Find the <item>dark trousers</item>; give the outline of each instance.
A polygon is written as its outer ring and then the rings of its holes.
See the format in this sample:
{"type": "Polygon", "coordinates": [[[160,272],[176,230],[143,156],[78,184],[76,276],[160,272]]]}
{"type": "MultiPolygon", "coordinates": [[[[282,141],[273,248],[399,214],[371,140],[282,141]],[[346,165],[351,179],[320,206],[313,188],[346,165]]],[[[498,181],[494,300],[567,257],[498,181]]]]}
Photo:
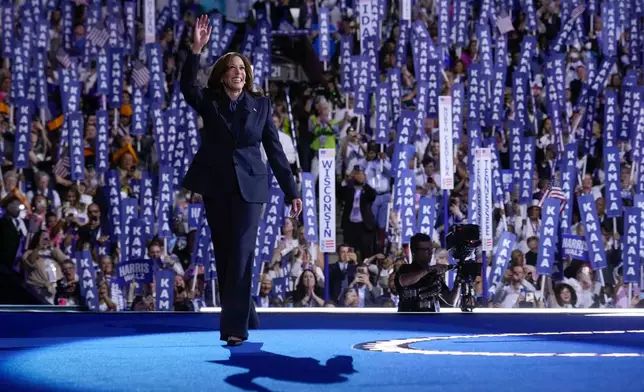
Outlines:
{"type": "Polygon", "coordinates": [[[238,189],[215,199],[205,198],[204,201],[207,221],[211,229],[216,265],[220,298],[222,310],[220,316],[220,339],[226,341],[230,335],[246,340],[248,336],[248,329],[259,329],[259,321],[251,295],[252,270],[255,251],[258,226],[262,204],[245,202],[238,189]]]}
{"type": "Polygon", "coordinates": [[[375,232],[371,230],[363,223],[359,223],[347,222],[343,228],[344,241],[360,253],[361,260],[370,257],[374,255],[375,232]]]}

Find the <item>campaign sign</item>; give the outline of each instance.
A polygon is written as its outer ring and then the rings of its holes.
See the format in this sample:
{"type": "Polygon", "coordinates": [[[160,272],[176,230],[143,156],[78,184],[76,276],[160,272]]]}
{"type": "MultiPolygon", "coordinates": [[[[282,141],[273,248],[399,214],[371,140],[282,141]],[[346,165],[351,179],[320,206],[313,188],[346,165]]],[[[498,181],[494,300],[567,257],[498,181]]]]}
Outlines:
{"type": "MultiPolygon", "coordinates": [[[[509,232],[503,232],[500,237],[495,251],[493,257],[492,266],[488,281],[489,290],[493,292],[502,279],[510,261],[512,252],[515,247],[516,239],[516,235],[509,232]]],[[[488,291],[488,295],[493,294],[488,291]]]]}
{"type": "Polygon", "coordinates": [[[573,235],[571,234],[562,234],[561,254],[564,259],[569,257],[576,260],[586,261],[587,263],[588,259],[587,244],[584,236],[573,235]]]}
{"type": "Polygon", "coordinates": [[[320,170],[319,179],[319,205],[320,217],[319,228],[320,250],[325,253],[331,253],[335,252],[336,242],[336,218],[335,209],[336,205],[335,188],[335,149],[319,149],[319,166],[320,170]]]}
{"type": "Polygon", "coordinates": [[[90,310],[95,311],[99,311],[99,302],[96,278],[96,269],[93,264],[91,255],[89,251],[83,251],[81,252],[76,252],[75,257],[77,271],[80,281],[81,286],[80,287],[81,296],[90,310]]]}
{"type": "Polygon", "coordinates": [[[543,275],[550,275],[555,261],[555,253],[558,236],[560,208],[561,200],[553,198],[546,198],[543,204],[541,220],[542,222],[539,240],[539,244],[536,269],[538,274],[543,275]]]}
{"type": "Polygon", "coordinates": [[[124,286],[134,281],[141,283],[152,283],[154,260],[148,259],[134,259],[132,260],[127,260],[121,263],[116,266],[116,274],[119,285],[124,286]]]}
{"type": "Polygon", "coordinates": [[[315,188],[315,181],[313,175],[310,173],[302,173],[302,184],[303,208],[304,234],[307,241],[312,242],[318,242],[318,229],[315,188]]]}
{"type": "Polygon", "coordinates": [[[188,212],[187,216],[188,228],[190,230],[195,230],[199,228],[203,216],[204,210],[204,204],[201,203],[197,204],[188,204],[188,212]]]}
{"type": "Polygon", "coordinates": [[[607,260],[602,237],[603,236],[596,210],[596,206],[594,198],[592,195],[584,195],[578,196],[579,212],[581,216],[585,231],[585,237],[588,245],[589,259],[592,269],[596,270],[604,268],[607,266],[607,260]]]}
{"type": "Polygon", "coordinates": [[[406,244],[410,242],[411,237],[414,235],[415,224],[415,184],[413,172],[409,169],[401,170],[401,175],[399,179],[401,187],[401,195],[400,195],[402,203],[401,218],[402,223],[401,227],[402,233],[402,242],[406,244]]]}
{"type": "Polygon", "coordinates": [[[171,269],[158,269],[155,275],[156,291],[155,301],[156,299],[155,310],[158,311],[173,311],[174,295],[174,278],[175,272],[171,269]]]}
{"type": "Polygon", "coordinates": [[[428,196],[424,196],[420,198],[417,220],[416,233],[421,233],[429,235],[431,237],[435,226],[436,214],[436,198],[428,196]]]}
{"type": "Polygon", "coordinates": [[[622,239],[623,283],[640,283],[640,264],[641,266],[640,253],[639,233],[642,229],[639,221],[640,215],[640,209],[635,207],[628,207],[625,209],[624,222],[624,235],[622,239]]]}

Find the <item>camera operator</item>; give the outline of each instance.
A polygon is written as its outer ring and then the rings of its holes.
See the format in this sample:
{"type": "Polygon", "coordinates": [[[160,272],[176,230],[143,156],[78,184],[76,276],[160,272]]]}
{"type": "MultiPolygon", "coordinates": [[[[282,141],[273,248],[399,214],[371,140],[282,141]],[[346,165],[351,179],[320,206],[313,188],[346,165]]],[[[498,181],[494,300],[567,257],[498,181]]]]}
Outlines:
{"type": "Polygon", "coordinates": [[[449,265],[443,264],[431,265],[433,246],[430,236],[419,233],[410,238],[410,248],[414,261],[410,264],[404,264],[397,270],[395,280],[396,290],[399,296],[398,312],[419,312],[423,311],[434,312],[439,311],[440,306],[452,307],[458,291],[457,285],[450,291],[443,278],[445,272],[449,269],[449,265]]]}

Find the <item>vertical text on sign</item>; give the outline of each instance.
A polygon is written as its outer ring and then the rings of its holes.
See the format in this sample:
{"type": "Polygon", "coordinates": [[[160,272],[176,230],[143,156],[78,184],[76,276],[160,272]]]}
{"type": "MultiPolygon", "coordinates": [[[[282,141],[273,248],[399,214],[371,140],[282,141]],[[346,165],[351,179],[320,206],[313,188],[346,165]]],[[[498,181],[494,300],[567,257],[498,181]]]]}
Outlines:
{"type": "Polygon", "coordinates": [[[492,197],[492,173],[491,150],[488,148],[477,148],[475,151],[475,160],[477,161],[476,170],[476,179],[478,187],[479,196],[480,218],[480,228],[483,251],[491,251],[493,247],[492,212],[493,214],[492,197]]]}
{"type": "Polygon", "coordinates": [[[454,189],[453,147],[452,96],[439,96],[439,124],[440,166],[441,188],[444,190],[450,190],[454,189]]]}
{"type": "Polygon", "coordinates": [[[151,43],[156,41],[156,33],[155,20],[156,6],[154,0],[145,0],[144,5],[144,19],[145,43],[151,43]]]}
{"type": "Polygon", "coordinates": [[[331,253],[335,252],[336,244],[336,221],[335,198],[335,149],[319,149],[319,213],[320,217],[319,230],[320,250],[325,253],[331,253]]]}

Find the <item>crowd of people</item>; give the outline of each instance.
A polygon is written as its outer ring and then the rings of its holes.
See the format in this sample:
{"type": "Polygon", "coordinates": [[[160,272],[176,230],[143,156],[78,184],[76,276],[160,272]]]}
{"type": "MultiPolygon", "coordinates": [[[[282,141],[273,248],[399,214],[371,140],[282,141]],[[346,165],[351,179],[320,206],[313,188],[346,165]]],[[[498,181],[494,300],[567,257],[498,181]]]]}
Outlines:
{"type": "MultiPolygon", "coordinates": [[[[74,5],[73,36],[68,36],[61,8],[51,10],[46,76],[49,107],[32,118],[27,168],[15,168],[16,130],[15,70],[9,58],[0,72],[0,110],[2,185],[2,265],[17,272],[31,290],[53,305],[82,305],[75,251],[92,251],[101,310],[155,310],[155,285],[150,283],[120,287],[111,280],[120,261],[120,241],[111,233],[109,197],[104,173],[97,172],[97,110],[101,109],[95,60],[83,62],[83,45],[89,45],[88,6],[79,2],[74,5]],[[70,38],[73,42],[70,58],[77,63],[83,125],[84,176],[73,180],[69,151],[64,146],[63,74],[60,50],[70,38]]],[[[299,5],[281,1],[269,5],[275,9],[299,7],[299,19],[285,18],[294,28],[311,29],[307,44],[319,49],[319,7],[327,7],[334,30],[330,37],[334,52],[320,83],[268,81],[266,93],[273,103],[273,118],[284,150],[297,178],[302,172],[319,173],[317,154],[323,147],[337,150],[337,201],[343,243],[336,250],[337,261],[327,266],[319,245],[306,240],[301,221],[285,218],[271,262],[262,267],[256,301],[258,307],[394,307],[398,302],[393,273],[411,257],[401,242],[400,211],[392,196],[395,184],[394,161],[397,124],[392,120],[388,144],[377,144],[373,137],[376,126],[376,104],[371,104],[368,116],[355,115],[355,95],[341,89],[341,37],[353,36],[355,55],[360,47],[358,12],[331,1],[306,0],[299,5]],[[285,290],[274,290],[278,279],[285,281],[285,290]]],[[[494,209],[495,250],[502,232],[514,233],[516,241],[501,280],[492,284],[477,279],[476,290],[481,306],[558,308],[643,307],[638,285],[623,283],[621,248],[624,222],[606,217],[606,182],[603,159],[605,93],[612,90],[621,98],[629,88],[623,80],[634,71],[636,86],[643,84],[642,55],[632,56],[639,42],[628,27],[632,17],[642,27],[642,15],[627,13],[617,29],[617,53],[591,119],[590,149],[575,156],[580,180],[573,188],[574,195],[593,195],[603,237],[608,267],[594,271],[588,261],[558,254],[561,275],[542,278],[536,273],[541,221],[541,198],[555,186],[558,176],[558,134],[571,141],[571,133],[555,129],[549,110],[547,57],[571,13],[557,0],[541,0],[534,3],[535,27],[518,3],[512,11],[512,30],[506,33],[507,51],[502,125],[488,130],[502,170],[511,169],[511,122],[517,116],[511,74],[520,67],[524,38],[534,36],[538,45],[531,61],[528,118],[537,144],[531,203],[520,203],[517,189],[511,189],[494,209]]],[[[444,237],[451,226],[472,221],[467,207],[471,196],[471,153],[466,129],[454,152],[454,187],[445,201],[441,185],[439,127],[438,118],[425,118],[413,142],[413,156],[408,165],[414,172],[416,208],[422,196],[436,198],[435,224],[430,235],[434,246],[432,264],[451,264],[444,237]],[[443,204],[448,202],[448,216],[444,216],[443,204]]],[[[196,310],[207,305],[217,305],[217,293],[206,283],[204,266],[192,263],[198,229],[188,225],[187,206],[201,202],[199,195],[175,188],[171,237],[148,237],[145,257],[157,260],[157,267],[174,271],[174,310],[196,310]]],[[[109,164],[119,174],[122,197],[137,197],[132,184],[159,169],[158,141],[150,124],[143,136],[133,136],[134,88],[135,53],[131,57],[124,77],[122,106],[109,112],[109,164]]],[[[566,124],[575,124],[585,92],[602,63],[606,24],[599,7],[592,13],[587,9],[579,19],[580,26],[565,44],[565,107],[560,110],[566,124]]],[[[377,51],[377,68],[383,83],[394,68],[401,72],[401,109],[416,110],[418,73],[408,34],[406,56],[400,63],[401,11],[399,1],[391,1],[384,12],[377,51]]],[[[206,11],[190,1],[181,4],[181,19],[159,26],[157,38],[163,53],[164,90],[168,93],[164,107],[170,107],[174,86],[187,52],[195,17],[206,11]],[[182,23],[181,35],[175,37],[177,21],[182,23]]],[[[465,45],[451,45],[442,62],[444,81],[440,95],[450,95],[453,84],[463,83],[467,100],[471,68],[482,62],[482,46],[475,26],[485,2],[475,2],[470,14],[465,45]]],[[[624,206],[631,206],[644,185],[637,183],[633,151],[642,147],[633,140],[619,140],[621,197],[624,206]]],[[[453,2],[418,0],[411,9],[411,21],[421,22],[437,45],[441,5],[453,2]]],[[[583,235],[585,227],[573,201],[571,234],[583,235]]],[[[136,20],[136,48],[144,44],[142,20],[136,20]]],[[[16,17],[15,40],[31,32],[16,17]]],[[[494,252],[487,253],[489,280],[494,252]]],[[[448,14],[455,19],[456,1],[448,14]]],[[[480,249],[475,255],[478,262],[484,262],[480,249]]],[[[238,38],[228,49],[238,51],[238,38]]],[[[248,26],[256,24],[251,10],[248,26]]],[[[23,14],[24,4],[13,11],[23,14]]],[[[274,30],[284,24],[273,21],[274,30]]]]}

